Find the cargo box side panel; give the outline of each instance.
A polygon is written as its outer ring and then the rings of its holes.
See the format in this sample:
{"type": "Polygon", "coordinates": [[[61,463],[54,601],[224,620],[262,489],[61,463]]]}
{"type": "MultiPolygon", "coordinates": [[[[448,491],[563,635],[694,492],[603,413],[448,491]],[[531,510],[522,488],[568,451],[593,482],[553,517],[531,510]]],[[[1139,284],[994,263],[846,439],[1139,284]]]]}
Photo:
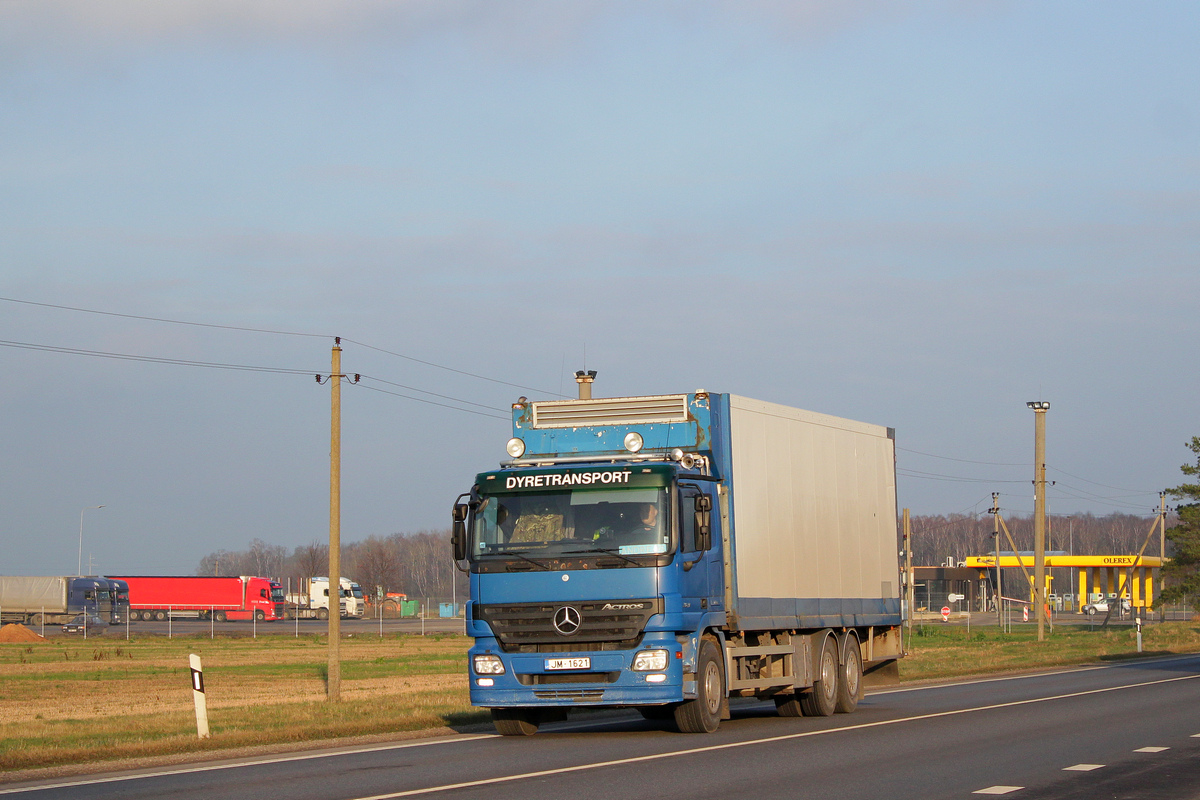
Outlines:
{"type": "Polygon", "coordinates": [[[25,576],[0,577],[0,609],[15,611],[39,611],[44,607],[46,611],[65,611],[67,607],[67,580],[61,577],[25,576]]]}
{"type": "Polygon", "coordinates": [[[894,449],[886,428],[739,397],[731,397],[731,444],[734,481],[734,533],[740,626],[746,629],[791,628],[895,624],[899,623],[895,506],[894,449]]]}

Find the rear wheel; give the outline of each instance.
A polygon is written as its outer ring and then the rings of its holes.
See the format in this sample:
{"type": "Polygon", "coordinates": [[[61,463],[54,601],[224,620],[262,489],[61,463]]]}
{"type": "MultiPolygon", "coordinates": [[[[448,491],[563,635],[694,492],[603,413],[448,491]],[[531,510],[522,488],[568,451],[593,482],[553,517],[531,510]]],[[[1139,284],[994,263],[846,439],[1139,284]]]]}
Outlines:
{"type": "Polygon", "coordinates": [[[808,716],[829,716],[835,712],[838,690],[838,676],[839,668],[836,641],[836,637],[831,634],[825,637],[817,664],[817,678],[811,690],[800,696],[800,704],[804,714],[808,716]]]}
{"type": "Polygon", "coordinates": [[[682,703],[675,708],[674,713],[676,724],[680,731],[686,733],[711,733],[716,731],[719,725],[721,716],[721,707],[725,693],[725,682],[719,647],[713,639],[704,638],[701,643],[697,665],[697,698],[682,703]]]}
{"type": "Polygon", "coordinates": [[[43,615],[39,613],[34,615],[31,619],[31,625],[36,626],[41,626],[43,622],[43,615]]]}
{"type": "Polygon", "coordinates": [[[837,698],[835,709],[837,713],[852,713],[856,708],[862,696],[862,668],[861,653],[858,641],[853,635],[847,635],[844,645],[843,663],[838,683],[837,698]]]}
{"type": "Polygon", "coordinates": [[[505,736],[530,736],[536,733],[541,721],[541,716],[538,709],[521,708],[492,708],[491,713],[493,723],[498,733],[505,736]]]}
{"type": "Polygon", "coordinates": [[[158,621],[165,621],[168,615],[166,611],[162,610],[154,611],[154,619],[158,621]]]}
{"type": "Polygon", "coordinates": [[[222,611],[220,612],[216,612],[216,621],[221,622],[226,622],[227,618],[226,612],[222,611]]]}

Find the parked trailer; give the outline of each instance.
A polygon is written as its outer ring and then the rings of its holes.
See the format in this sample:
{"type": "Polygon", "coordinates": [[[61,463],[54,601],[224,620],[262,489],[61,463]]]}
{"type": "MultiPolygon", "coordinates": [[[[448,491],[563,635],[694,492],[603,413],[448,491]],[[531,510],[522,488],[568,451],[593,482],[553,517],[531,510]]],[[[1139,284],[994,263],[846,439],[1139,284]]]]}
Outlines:
{"type": "Polygon", "coordinates": [[[48,576],[0,576],[0,622],[13,622],[39,626],[44,623],[60,624],[67,622],[79,613],[93,614],[106,620],[110,619],[113,612],[111,584],[107,579],[92,577],[48,576]]]}
{"type": "Polygon", "coordinates": [[[698,391],[691,394],[540,402],[519,401],[513,407],[513,435],[500,469],[481,473],[453,509],[454,558],[471,576],[466,632],[475,638],[468,662],[471,703],[489,709],[499,733],[528,736],[545,720],[561,719],[574,707],[635,707],[649,719],[670,719],[683,732],[713,732],[729,714],[729,697],[772,699],[783,717],[855,711],[865,682],[895,682],[902,653],[894,442],[892,429],[726,394],[698,391]]]}
{"type": "Polygon", "coordinates": [[[198,577],[194,576],[120,576],[116,579],[128,583],[131,619],[166,620],[169,615],[173,617],[195,617],[220,621],[248,620],[269,621],[284,619],[284,598],[281,586],[267,578],[250,576],[198,577]]]}

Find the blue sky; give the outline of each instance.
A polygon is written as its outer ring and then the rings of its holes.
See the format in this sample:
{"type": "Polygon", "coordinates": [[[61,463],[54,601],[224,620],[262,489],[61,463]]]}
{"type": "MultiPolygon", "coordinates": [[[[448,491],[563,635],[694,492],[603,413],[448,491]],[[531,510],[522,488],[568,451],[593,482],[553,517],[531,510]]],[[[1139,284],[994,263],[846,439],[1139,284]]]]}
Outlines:
{"type": "Polygon", "coordinates": [[[259,538],[291,547],[327,536],[328,392],[306,376],[89,357],[13,346],[12,342],[168,359],[328,372],[332,336],[347,337],[342,367],[373,379],[344,393],[343,538],[446,527],[452,499],[502,457],[512,399],[572,394],[575,368],[598,369],[597,395],[727,391],[897,428],[900,503],[917,513],[982,512],[997,490],[1007,514],[1032,511],[1032,419],[1024,401],[1047,398],[1051,513],[1148,513],[1189,455],[1183,443],[1199,433],[1195,297],[1200,296],[1200,11],[1194,3],[939,3],[69,2],[7,0],[0,5],[0,298],[0,410],[5,420],[0,506],[5,573],[73,573],[81,510],[86,506],[84,553],[100,572],[191,572],[204,554],[259,538]]]}

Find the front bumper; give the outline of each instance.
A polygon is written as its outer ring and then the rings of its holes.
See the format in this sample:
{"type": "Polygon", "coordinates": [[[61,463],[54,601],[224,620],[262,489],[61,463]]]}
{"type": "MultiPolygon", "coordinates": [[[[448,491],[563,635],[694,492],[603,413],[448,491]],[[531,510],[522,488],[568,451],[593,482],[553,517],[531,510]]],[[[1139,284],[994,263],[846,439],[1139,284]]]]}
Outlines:
{"type": "Polygon", "coordinates": [[[679,702],[685,699],[682,645],[673,637],[657,639],[649,634],[637,648],[619,651],[589,651],[585,649],[569,652],[539,653],[503,653],[494,639],[479,639],[468,653],[471,705],[482,707],[642,706],[679,702]],[[636,672],[631,669],[635,653],[651,649],[666,649],[668,654],[666,669],[653,672],[636,672]],[[499,657],[506,668],[503,675],[476,675],[473,666],[476,654],[491,654],[499,657]],[[548,659],[588,657],[591,665],[585,670],[547,670],[548,659]]]}

